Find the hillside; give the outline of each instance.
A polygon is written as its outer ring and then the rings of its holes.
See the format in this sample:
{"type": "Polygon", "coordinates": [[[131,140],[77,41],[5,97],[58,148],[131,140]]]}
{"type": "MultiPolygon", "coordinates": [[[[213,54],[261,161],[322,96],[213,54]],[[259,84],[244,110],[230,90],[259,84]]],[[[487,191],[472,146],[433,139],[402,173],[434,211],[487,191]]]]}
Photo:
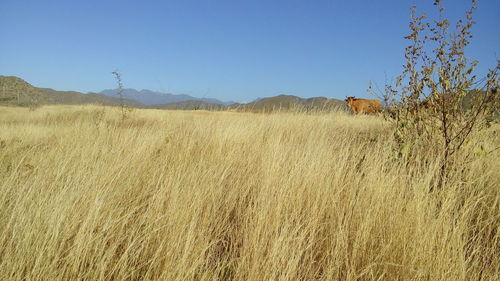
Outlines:
{"type": "Polygon", "coordinates": [[[51,101],[46,95],[44,95],[36,88],[22,79],[14,76],[0,76],[0,103],[8,104],[25,105],[44,103],[47,103],[51,101]]]}
{"type": "Polygon", "coordinates": [[[232,109],[247,111],[263,111],[268,112],[270,111],[295,109],[300,110],[311,110],[328,111],[336,109],[345,110],[347,109],[345,102],[337,99],[329,99],[325,97],[302,98],[291,95],[279,95],[274,97],[262,98],[250,103],[244,104],[235,104],[228,107],[232,109]]]}
{"type": "MultiPolygon", "coordinates": [[[[25,106],[37,104],[96,104],[112,106],[116,106],[121,104],[119,97],[113,97],[97,94],[85,94],[74,91],[59,91],[48,88],[37,88],[20,78],[13,76],[0,76],[0,103],[7,104],[11,104],[25,106]]],[[[144,107],[144,105],[134,100],[127,99],[123,99],[124,105],[131,107],[144,107]]]]}

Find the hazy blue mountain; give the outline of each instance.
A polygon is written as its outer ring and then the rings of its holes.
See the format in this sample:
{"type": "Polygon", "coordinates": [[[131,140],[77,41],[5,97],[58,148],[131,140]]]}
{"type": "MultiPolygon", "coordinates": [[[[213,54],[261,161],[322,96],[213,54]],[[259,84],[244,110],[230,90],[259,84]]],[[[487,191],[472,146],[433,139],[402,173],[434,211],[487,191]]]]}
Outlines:
{"type": "MultiPolygon", "coordinates": [[[[134,89],[123,89],[123,98],[133,99],[142,103],[146,105],[154,105],[172,103],[182,102],[187,101],[197,101],[215,104],[220,104],[227,105],[235,102],[224,102],[214,98],[198,98],[183,94],[175,94],[165,93],[148,90],[143,90],[139,91],[134,89]]],[[[108,89],[100,92],[99,94],[115,97],[117,97],[117,89],[108,89]]]]}

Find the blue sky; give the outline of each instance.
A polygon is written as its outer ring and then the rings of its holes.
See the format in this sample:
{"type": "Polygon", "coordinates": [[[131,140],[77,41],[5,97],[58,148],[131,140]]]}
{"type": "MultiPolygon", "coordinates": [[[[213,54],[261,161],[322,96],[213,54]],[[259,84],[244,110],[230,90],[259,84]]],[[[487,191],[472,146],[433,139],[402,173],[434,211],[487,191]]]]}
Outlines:
{"type": "MultiPolygon", "coordinates": [[[[110,71],[118,70],[122,73],[124,87],[219,98],[223,100],[248,101],[256,98],[281,94],[292,94],[304,97],[319,96],[342,98],[348,95],[369,96],[366,91],[369,81],[374,81],[382,87],[386,78],[395,78],[401,71],[404,59],[403,52],[407,43],[403,36],[408,34],[409,7],[414,5],[432,15],[435,10],[431,0],[328,1],[324,0],[214,0],[142,1],[88,0],[84,1],[0,0],[0,75],[16,75],[39,87],[50,87],[58,90],[97,91],[116,86],[110,71]]],[[[468,57],[480,60],[479,72],[484,73],[500,55],[500,0],[479,0],[479,9],[474,16],[478,23],[473,27],[474,38],[467,51],[468,57]]],[[[462,16],[471,1],[461,0],[444,0],[446,15],[453,19],[462,16]]]]}

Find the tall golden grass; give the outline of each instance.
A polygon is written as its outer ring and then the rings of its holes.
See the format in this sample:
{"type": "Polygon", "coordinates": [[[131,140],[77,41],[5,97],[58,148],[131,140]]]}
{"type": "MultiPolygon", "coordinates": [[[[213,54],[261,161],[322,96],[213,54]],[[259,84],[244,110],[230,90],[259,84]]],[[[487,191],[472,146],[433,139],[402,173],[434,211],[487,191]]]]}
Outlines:
{"type": "Polygon", "coordinates": [[[355,117],[341,113],[318,114],[290,113],[260,114],[226,112],[133,110],[123,122],[118,109],[93,106],[47,106],[34,111],[11,107],[0,107],[0,280],[495,280],[499,273],[499,181],[498,125],[478,134],[459,156],[462,161],[454,166],[451,178],[441,190],[428,192],[440,168],[437,158],[415,159],[410,166],[393,158],[391,128],[382,119],[372,116],[355,117]]]}

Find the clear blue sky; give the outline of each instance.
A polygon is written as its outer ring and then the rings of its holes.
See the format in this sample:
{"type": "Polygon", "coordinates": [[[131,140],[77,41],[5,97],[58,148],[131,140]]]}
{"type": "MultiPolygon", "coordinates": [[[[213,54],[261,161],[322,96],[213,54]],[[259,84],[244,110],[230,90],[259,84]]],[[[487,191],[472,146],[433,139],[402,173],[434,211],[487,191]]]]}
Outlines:
{"type": "MultiPolygon", "coordinates": [[[[255,98],[285,93],[304,97],[319,96],[342,98],[347,95],[368,96],[366,90],[370,80],[383,86],[385,77],[393,78],[400,74],[406,40],[402,37],[408,34],[409,7],[414,4],[422,11],[435,11],[432,0],[368,0],[364,1],[316,0],[212,0],[144,1],[92,0],[79,1],[17,0],[0,0],[0,75],[16,75],[39,87],[50,87],[58,90],[97,91],[116,86],[110,71],[117,69],[123,74],[123,81],[126,88],[147,89],[218,98],[224,100],[248,101],[255,98]]],[[[479,70],[483,72],[500,58],[500,0],[478,0],[480,7],[475,16],[478,23],[473,30],[475,36],[468,50],[469,58],[480,60],[479,70]]],[[[444,0],[447,15],[453,20],[462,15],[470,1],[465,0],[444,0]]]]}

